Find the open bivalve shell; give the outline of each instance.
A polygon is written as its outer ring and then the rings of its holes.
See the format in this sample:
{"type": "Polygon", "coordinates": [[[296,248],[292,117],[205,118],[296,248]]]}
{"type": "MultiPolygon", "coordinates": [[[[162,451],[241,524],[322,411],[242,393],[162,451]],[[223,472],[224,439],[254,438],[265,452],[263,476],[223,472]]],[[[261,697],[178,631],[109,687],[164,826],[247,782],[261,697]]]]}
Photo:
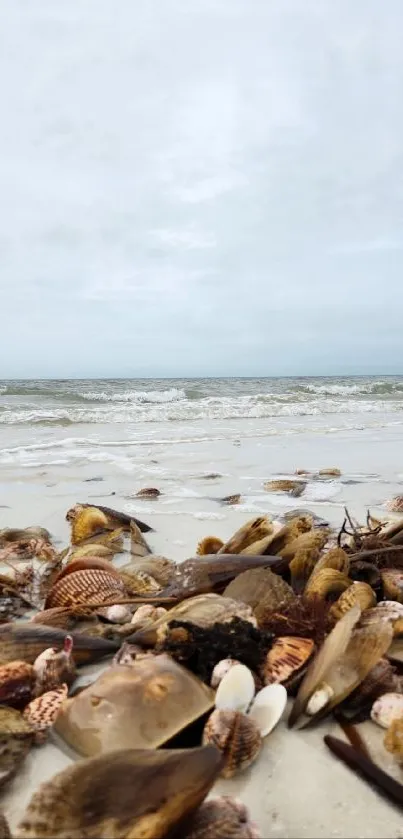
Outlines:
{"type": "Polygon", "coordinates": [[[249,668],[242,664],[236,664],[229,668],[227,672],[220,682],[217,689],[215,699],[215,705],[216,709],[227,710],[234,710],[242,712],[246,712],[250,705],[255,694],[255,683],[253,675],[249,668]]]}

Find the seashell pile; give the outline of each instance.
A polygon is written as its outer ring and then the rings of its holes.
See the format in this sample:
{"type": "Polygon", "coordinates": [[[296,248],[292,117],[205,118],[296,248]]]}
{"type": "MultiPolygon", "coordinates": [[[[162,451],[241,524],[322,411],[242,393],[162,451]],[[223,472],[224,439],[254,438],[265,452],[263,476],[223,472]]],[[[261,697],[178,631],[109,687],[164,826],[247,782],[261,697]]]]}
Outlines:
{"type": "MultiPolygon", "coordinates": [[[[21,818],[17,835],[23,837],[145,837],[181,836],[185,839],[258,839],[260,834],[242,802],[226,797],[204,800],[218,777],[229,778],[252,771],[268,739],[275,750],[288,704],[288,727],[311,726],[333,713],[345,724],[367,719],[399,766],[403,756],[403,520],[379,522],[368,515],[365,527],[353,522],[348,512],[338,534],[310,513],[287,514],[283,527],[266,516],[254,517],[225,540],[211,535],[198,542],[194,555],[182,563],[154,554],[143,534],[153,534],[150,526],[114,509],[78,503],[66,513],[71,532],[70,545],[58,553],[49,533],[40,528],[0,531],[0,549],[8,555],[36,555],[31,577],[17,572],[1,578],[0,603],[12,592],[24,614],[0,624],[0,786],[11,784],[31,749],[41,748],[49,737],[68,746],[77,761],[39,788],[21,818]],[[105,668],[83,684],[78,674],[80,666],[105,659],[105,668]]],[[[400,795],[366,752],[325,735],[328,748],[391,795],[400,795]]],[[[269,492],[302,493],[307,483],[297,478],[266,483],[269,492]]],[[[338,469],[322,470],[311,479],[326,480],[340,476],[338,469]]],[[[146,487],[137,496],[156,499],[160,492],[146,487]]],[[[3,815],[0,822],[1,835],[10,835],[3,815]]],[[[239,495],[220,500],[235,505],[239,495]]]]}

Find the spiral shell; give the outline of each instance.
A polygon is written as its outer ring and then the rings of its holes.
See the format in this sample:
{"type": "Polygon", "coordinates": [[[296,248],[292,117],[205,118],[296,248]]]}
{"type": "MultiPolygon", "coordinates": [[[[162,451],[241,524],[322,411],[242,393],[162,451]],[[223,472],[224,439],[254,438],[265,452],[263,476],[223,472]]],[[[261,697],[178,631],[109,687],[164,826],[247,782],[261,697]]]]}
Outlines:
{"type": "Polygon", "coordinates": [[[344,592],[353,582],[343,573],[332,568],[325,568],[315,574],[309,579],[304,593],[306,598],[318,597],[325,599],[329,594],[340,593],[344,592]]]}
{"type": "Polygon", "coordinates": [[[381,571],[381,576],[384,593],[386,598],[391,599],[403,604],[403,570],[392,568],[381,571]]]}
{"type": "Polygon", "coordinates": [[[166,614],[167,610],[162,607],[156,607],[150,604],[145,604],[147,605],[139,606],[131,619],[131,624],[139,628],[144,626],[149,623],[157,620],[166,614]]]}
{"type": "Polygon", "coordinates": [[[225,760],[224,767],[221,772],[223,777],[228,778],[245,769],[254,762],[260,751],[262,743],[262,737],[256,724],[246,715],[240,712],[216,709],[211,714],[205,726],[203,734],[203,744],[214,744],[222,753],[225,760]]]}
{"type": "Polygon", "coordinates": [[[383,728],[389,728],[393,721],[403,716],[403,695],[398,693],[390,692],[392,693],[386,693],[379,697],[374,703],[371,710],[371,719],[383,728]]]}
{"type": "Polygon", "coordinates": [[[0,666],[0,703],[6,705],[22,706],[30,700],[33,694],[36,675],[33,666],[24,661],[17,660],[0,666]]]}
{"type": "Polygon", "coordinates": [[[203,802],[189,822],[186,832],[186,839],[221,839],[225,837],[229,839],[261,839],[261,834],[254,822],[250,821],[247,808],[241,801],[227,796],[222,796],[203,802]]]}
{"type": "Polygon", "coordinates": [[[376,596],[372,588],[366,582],[355,582],[343,592],[335,604],[330,608],[330,614],[334,619],[339,620],[353,605],[358,604],[362,611],[376,606],[376,596]]]}
{"type": "Polygon", "coordinates": [[[211,688],[216,689],[224,677],[229,671],[233,666],[240,663],[237,659],[226,658],[228,659],[223,659],[216,664],[213,670],[210,682],[211,688]]]}
{"type": "Polygon", "coordinates": [[[29,705],[25,708],[23,716],[35,732],[35,739],[38,744],[45,742],[49,730],[53,725],[68,694],[68,688],[65,683],[56,689],[46,692],[29,703],[29,705]]]}
{"type": "Polygon", "coordinates": [[[265,661],[261,670],[262,679],[265,685],[277,682],[281,683],[285,682],[306,664],[314,650],[314,643],[312,639],[296,637],[286,636],[277,639],[268,653],[265,661]]]}
{"type": "Polygon", "coordinates": [[[123,581],[110,572],[99,569],[76,570],[55,583],[49,593],[45,603],[45,609],[61,606],[70,607],[78,605],[87,605],[100,603],[123,598],[126,594],[126,589],[123,581]]]}
{"type": "Polygon", "coordinates": [[[393,754],[403,766],[403,715],[399,718],[394,720],[389,727],[384,738],[384,745],[387,751],[393,754]]]}

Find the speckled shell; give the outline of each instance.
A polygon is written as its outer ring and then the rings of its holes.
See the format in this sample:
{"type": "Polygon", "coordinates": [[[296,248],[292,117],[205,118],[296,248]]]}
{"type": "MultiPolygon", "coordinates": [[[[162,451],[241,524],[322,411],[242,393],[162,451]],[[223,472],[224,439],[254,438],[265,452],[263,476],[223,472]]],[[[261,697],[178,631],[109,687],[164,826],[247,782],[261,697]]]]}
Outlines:
{"type": "Polygon", "coordinates": [[[65,606],[86,605],[106,602],[114,599],[122,599],[126,594],[124,582],[113,574],[100,569],[77,570],[60,579],[54,584],[46,599],[45,608],[53,608],[59,606],[65,606]]]}
{"type": "Polygon", "coordinates": [[[313,653],[315,645],[312,639],[288,636],[277,638],[273,645],[266,656],[266,660],[261,670],[261,674],[264,684],[266,685],[276,682],[282,683],[286,681],[305,665],[313,653]]]}
{"type": "Polygon", "coordinates": [[[360,607],[362,611],[376,606],[376,596],[372,588],[366,582],[353,582],[341,595],[335,604],[331,607],[330,614],[334,619],[338,620],[353,606],[357,603],[360,607]]]}
{"type": "Polygon", "coordinates": [[[352,581],[343,573],[332,568],[325,568],[312,575],[308,582],[304,592],[305,597],[311,598],[316,596],[325,599],[329,593],[342,593],[350,586],[352,581]]]}
{"type": "Polygon", "coordinates": [[[387,731],[384,740],[384,745],[386,749],[396,757],[399,762],[403,765],[403,715],[401,717],[393,721],[387,731]]]}
{"type": "Polygon", "coordinates": [[[23,715],[25,719],[35,732],[35,738],[37,743],[44,742],[48,732],[56,720],[62,706],[68,695],[68,688],[65,683],[54,690],[46,692],[32,701],[25,709],[23,715]]]}
{"type": "Polygon", "coordinates": [[[261,834],[256,825],[250,820],[247,808],[241,801],[227,796],[217,798],[206,801],[199,807],[187,826],[185,839],[234,839],[261,839],[261,834]]]}
{"type": "Polygon", "coordinates": [[[392,568],[381,571],[381,578],[385,597],[396,601],[403,604],[403,570],[392,568]]]}
{"type": "Polygon", "coordinates": [[[203,744],[213,744],[221,751],[225,759],[225,763],[221,773],[223,777],[229,778],[245,769],[254,762],[260,751],[262,743],[262,737],[256,724],[245,714],[235,711],[230,711],[215,709],[209,718],[203,731],[203,744]]]}
{"type": "Polygon", "coordinates": [[[36,674],[32,665],[24,661],[13,661],[0,667],[0,704],[22,706],[28,702],[32,697],[36,678],[36,674]]]}
{"type": "Polygon", "coordinates": [[[383,728],[389,728],[393,721],[401,717],[403,718],[403,695],[398,693],[393,692],[391,693],[386,693],[379,697],[374,703],[371,710],[371,719],[383,728]]]}

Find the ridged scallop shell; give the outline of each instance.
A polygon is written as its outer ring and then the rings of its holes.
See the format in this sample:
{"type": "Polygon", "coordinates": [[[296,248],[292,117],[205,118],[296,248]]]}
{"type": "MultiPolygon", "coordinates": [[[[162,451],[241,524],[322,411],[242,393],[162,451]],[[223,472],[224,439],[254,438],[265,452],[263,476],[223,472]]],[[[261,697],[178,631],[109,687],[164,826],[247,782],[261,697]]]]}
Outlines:
{"type": "Polygon", "coordinates": [[[107,571],[96,569],[87,570],[79,570],[64,577],[54,584],[46,599],[45,608],[50,608],[61,606],[89,605],[106,602],[114,599],[121,599],[127,594],[123,581],[107,571]]]}
{"type": "Polygon", "coordinates": [[[386,693],[379,697],[374,703],[371,710],[371,719],[383,728],[388,728],[394,720],[403,717],[403,694],[393,692],[391,693],[386,693]]]}
{"type": "Polygon", "coordinates": [[[387,502],[385,506],[388,511],[403,513],[403,496],[396,496],[387,502]]]}
{"type": "Polygon", "coordinates": [[[216,664],[212,672],[210,684],[213,689],[217,689],[220,683],[224,677],[234,665],[240,664],[239,660],[228,658],[227,659],[223,659],[216,664]]]}
{"type": "Polygon", "coordinates": [[[325,568],[315,574],[309,579],[304,592],[305,597],[309,598],[317,596],[325,599],[329,594],[342,593],[353,583],[346,575],[341,572],[331,568],[325,568]]]}
{"type": "Polygon", "coordinates": [[[241,801],[227,796],[220,797],[204,801],[191,819],[186,830],[186,839],[235,839],[261,839],[261,834],[254,822],[250,821],[248,809],[241,801]]]}
{"type": "Polygon", "coordinates": [[[198,544],[196,551],[196,554],[201,556],[205,555],[217,554],[224,545],[224,542],[220,538],[213,536],[209,536],[203,538],[198,544]]]}
{"type": "Polygon", "coordinates": [[[358,604],[362,611],[376,606],[376,596],[373,590],[367,583],[361,582],[353,582],[341,595],[335,604],[330,608],[330,615],[337,620],[341,618],[353,605],[358,604]]]}
{"type": "Polygon", "coordinates": [[[403,715],[399,718],[394,720],[389,727],[384,738],[384,745],[387,751],[393,754],[403,766],[403,715]]]}
{"type": "Polygon", "coordinates": [[[272,683],[281,683],[286,681],[305,665],[313,653],[315,646],[312,639],[299,637],[285,636],[275,640],[272,647],[267,654],[266,660],[261,669],[261,673],[264,684],[268,685],[272,683]]]}
{"type": "Polygon", "coordinates": [[[203,734],[203,745],[211,744],[216,746],[224,756],[225,763],[221,773],[223,777],[229,778],[242,771],[252,764],[259,754],[262,743],[262,737],[256,724],[245,714],[235,711],[216,709],[211,714],[205,726],[203,734]]]}
{"type": "Polygon", "coordinates": [[[273,730],[280,720],[285,710],[287,702],[287,691],[283,685],[277,683],[266,686],[258,692],[253,702],[249,712],[248,717],[255,722],[262,737],[266,736],[273,730]]]}
{"type": "Polygon", "coordinates": [[[33,694],[36,677],[35,671],[32,665],[24,661],[13,661],[0,667],[0,703],[6,705],[11,705],[22,706],[30,700],[33,694]]]}
{"type": "Polygon", "coordinates": [[[403,604],[403,570],[391,568],[381,571],[381,576],[384,593],[386,598],[391,599],[403,604]]]}
{"type": "Polygon", "coordinates": [[[164,616],[168,611],[162,607],[157,607],[150,604],[144,604],[146,605],[139,606],[131,618],[131,624],[138,628],[140,628],[148,624],[153,621],[155,621],[164,616]]]}
{"type": "Polygon", "coordinates": [[[56,689],[46,692],[29,703],[25,709],[23,715],[25,719],[35,732],[35,738],[37,743],[41,743],[45,741],[49,730],[55,722],[58,716],[62,706],[68,695],[68,688],[65,683],[56,689]]]}
{"type": "Polygon", "coordinates": [[[246,712],[255,694],[255,683],[253,675],[249,668],[242,664],[234,664],[227,672],[220,682],[217,689],[215,699],[215,705],[217,709],[224,710],[234,710],[242,712],[246,712]]]}

